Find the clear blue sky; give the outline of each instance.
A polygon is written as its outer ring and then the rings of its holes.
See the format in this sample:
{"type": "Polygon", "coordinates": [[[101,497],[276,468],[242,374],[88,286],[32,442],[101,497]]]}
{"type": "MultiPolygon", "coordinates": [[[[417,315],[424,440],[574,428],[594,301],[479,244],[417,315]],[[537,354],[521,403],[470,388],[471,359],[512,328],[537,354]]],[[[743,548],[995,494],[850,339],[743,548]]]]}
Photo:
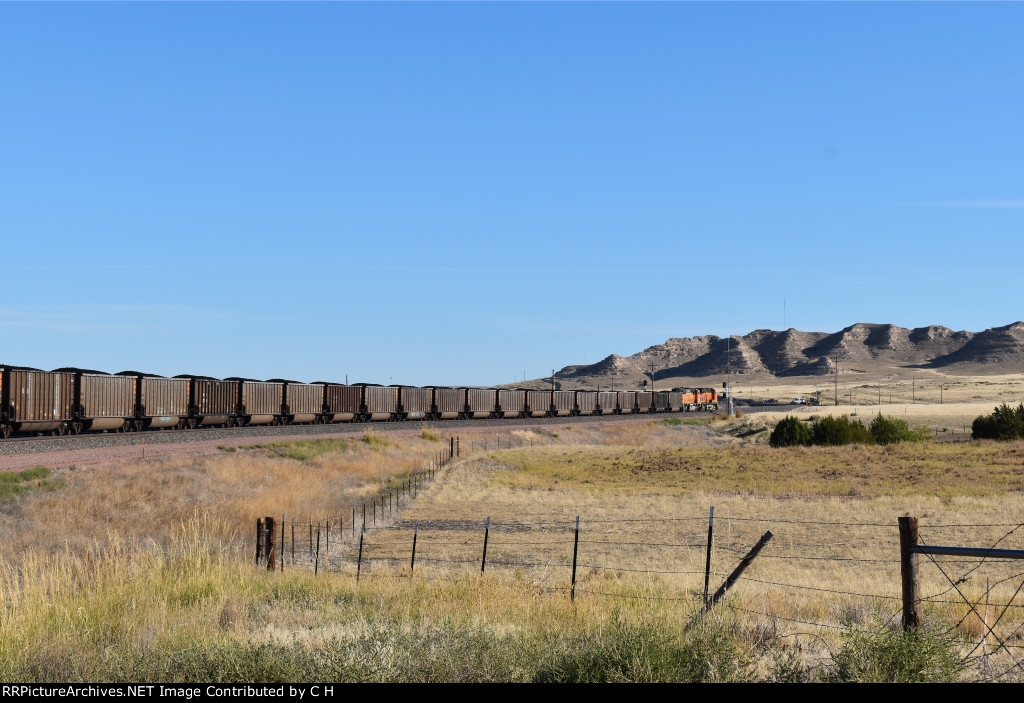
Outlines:
{"type": "Polygon", "coordinates": [[[426,384],[493,384],[640,349],[674,336],[741,333],[784,325],[802,330],[833,331],[859,321],[978,330],[1024,318],[1024,48],[1024,4],[687,4],[320,4],[5,4],[0,4],[0,237],[3,253],[0,361],[50,368],[66,365],[156,372],[426,384]]]}

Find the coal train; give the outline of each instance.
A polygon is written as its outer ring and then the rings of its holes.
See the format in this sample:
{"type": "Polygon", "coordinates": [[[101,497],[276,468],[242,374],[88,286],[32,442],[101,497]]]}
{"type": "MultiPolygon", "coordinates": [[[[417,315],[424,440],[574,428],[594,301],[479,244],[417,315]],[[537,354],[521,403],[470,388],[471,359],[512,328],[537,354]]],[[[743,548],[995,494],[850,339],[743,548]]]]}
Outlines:
{"type": "Polygon", "coordinates": [[[264,381],[240,378],[219,379],[188,375],[169,378],[134,372],[114,374],[67,368],[49,372],[30,368],[0,366],[0,435],[4,440],[13,434],[74,434],[105,431],[120,432],[165,429],[383,421],[545,417],[651,413],[718,410],[718,395],[713,388],[685,388],[666,391],[517,390],[488,388],[359,384],[349,385],[326,382],[300,383],[279,379],[264,381]]]}

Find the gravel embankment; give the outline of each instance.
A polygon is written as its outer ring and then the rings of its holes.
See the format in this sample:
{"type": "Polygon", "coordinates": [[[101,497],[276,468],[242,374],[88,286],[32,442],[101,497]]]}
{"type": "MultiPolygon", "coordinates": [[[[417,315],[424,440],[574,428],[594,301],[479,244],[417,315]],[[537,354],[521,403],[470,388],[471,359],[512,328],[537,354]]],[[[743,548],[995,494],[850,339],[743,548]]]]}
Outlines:
{"type": "MultiPolygon", "coordinates": [[[[176,455],[197,455],[215,453],[220,446],[244,446],[269,441],[301,440],[313,437],[342,438],[372,430],[383,434],[399,436],[420,435],[424,424],[420,421],[403,422],[366,423],[218,429],[200,429],[185,431],[155,431],[121,434],[102,433],[60,437],[14,438],[0,442],[0,470],[20,470],[37,466],[52,468],[79,467],[141,460],[144,454],[146,459],[176,455]]],[[[663,417],[681,417],[675,414],[669,416],[649,415],[543,418],[428,422],[430,429],[443,435],[456,435],[474,431],[534,429],[599,422],[616,424],[644,422],[663,417]]],[[[708,413],[693,413],[684,417],[707,417],[708,413]]]]}

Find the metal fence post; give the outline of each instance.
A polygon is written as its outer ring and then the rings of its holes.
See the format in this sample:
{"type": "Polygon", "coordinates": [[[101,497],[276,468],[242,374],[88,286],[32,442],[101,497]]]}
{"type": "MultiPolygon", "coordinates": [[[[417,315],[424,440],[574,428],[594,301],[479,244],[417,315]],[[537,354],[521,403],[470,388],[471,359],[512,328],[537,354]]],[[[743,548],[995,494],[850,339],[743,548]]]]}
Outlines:
{"type": "Polygon", "coordinates": [[[571,582],[571,602],[574,602],[576,581],[577,563],[578,550],[579,526],[580,519],[577,515],[576,520],[574,542],[574,547],[571,582]]]}
{"type": "Polygon", "coordinates": [[[710,506],[710,510],[708,527],[706,559],[703,600],[706,607],[708,605],[709,591],[709,582],[711,566],[713,535],[714,506],[710,506]]]}
{"type": "Polygon", "coordinates": [[[488,541],[489,537],[489,533],[490,517],[488,516],[486,521],[485,530],[485,536],[483,546],[483,552],[481,568],[481,572],[483,573],[485,569],[488,541]]]}
{"type": "Polygon", "coordinates": [[[418,520],[414,526],[414,537],[412,547],[412,552],[410,568],[410,579],[412,578],[414,570],[416,551],[417,540],[418,534],[418,520]]]}

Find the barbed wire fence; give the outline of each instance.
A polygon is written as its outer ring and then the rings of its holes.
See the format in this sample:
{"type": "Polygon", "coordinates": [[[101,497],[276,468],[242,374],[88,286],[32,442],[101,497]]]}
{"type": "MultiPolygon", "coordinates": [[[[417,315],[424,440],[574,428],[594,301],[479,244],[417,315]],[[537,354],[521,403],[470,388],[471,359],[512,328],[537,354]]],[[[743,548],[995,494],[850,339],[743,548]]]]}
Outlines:
{"type": "MultiPolygon", "coordinates": [[[[921,525],[914,560],[921,556],[930,581],[938,584],[931,593],[906,592],[907,555],[900,551],[899,523],[808,520],[708,514],[589,519],[584,516],[546,520],[448,519],[405,520],[400,513],[460,452],[456,438],[431,462],[371,499],[339,512],[338,518],[263,518],[257,522],[256,561],[269,569],[297,569],[366,581],[381,576],[464,585],[501,571],[532,584],[540,594],[685,605],[697,613],[708,612],[715,604],[744,615],[777,637],[816,637],[823,632],[871,632],[921,627],[938,636],[958,637],[965,650],[961,661],[982,671],[982,680],[999,681],[1024,672],[1024,552],[1002,548],[1024,535],[1024,523],[959,523],[921,525]],[[939,541],[948,530],[1000,535],[976,547],[950,548],[944,553],[929,552],[925,532],[939,541]],[[839,580],[870,573],[867,582],[883,584],[876,590],[820,582],[834,570],[839,580]],[[854,553],[838,534],[867,531],[874,539],[870,547],[854,553]],[[725,593],[745,586],[735,599],[725,593]],[[908,623],[908,613],[918,612],[918,621],[908,623]]],[[[500,448],[514,448],[511,438],[500,448]]]]}

